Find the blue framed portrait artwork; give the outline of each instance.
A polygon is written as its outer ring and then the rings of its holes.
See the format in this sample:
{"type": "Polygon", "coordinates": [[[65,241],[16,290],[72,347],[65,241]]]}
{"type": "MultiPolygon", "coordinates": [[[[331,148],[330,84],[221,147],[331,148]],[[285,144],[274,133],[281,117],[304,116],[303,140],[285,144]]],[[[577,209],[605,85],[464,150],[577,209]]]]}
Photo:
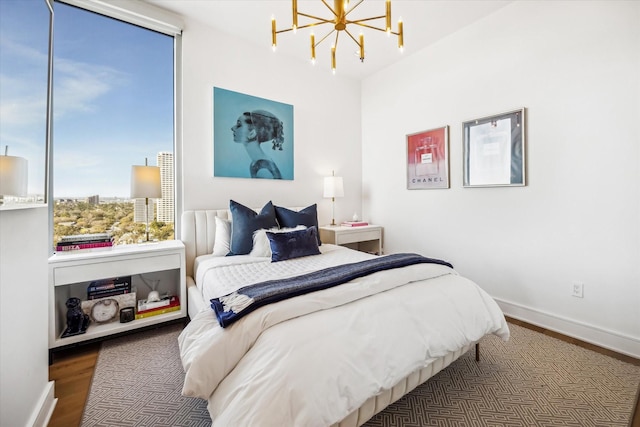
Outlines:
{"type": "Polygon", "coordinates": [[[213,93],[213,113],[214,177],[225,177],[294,180],[293,106],[287,104],[215,87],[213,93]]]}

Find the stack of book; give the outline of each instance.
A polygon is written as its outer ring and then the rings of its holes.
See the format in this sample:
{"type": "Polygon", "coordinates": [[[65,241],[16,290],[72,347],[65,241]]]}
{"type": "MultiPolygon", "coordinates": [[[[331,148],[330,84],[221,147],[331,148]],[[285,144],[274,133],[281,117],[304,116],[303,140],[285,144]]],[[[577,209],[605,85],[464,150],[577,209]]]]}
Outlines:
{"type": "Polygon", "coordinates": [[[117,295],[127,294],[132,292],[131,281],[131,276],[124,276],[122,277],[93,281],[89,285],[87,289],[87,299],[90,300],[116,296],[117,295]]]}
{"type": "Polygon", "coordinates": [[[178,296],[166,295],[158,301],[139,300],[135,319],[141,319],[180,310],[180,302],[178,296]]]}
{"type": "Polygon", "coordinates": [[[113,246],[113,237],[108,233],[98,233],[94,234],[87,234],[63,236],[57,243],[56,250],[59,251],[70,251],[84,249],[107,248],[113,246]]]}
{"type": "Polygon", "coordinates": [[[346,221],[341,223],[341,226],[352,227],[362,226],[366,226],[369,225],[368,222],[362,221],[346,221]]]}

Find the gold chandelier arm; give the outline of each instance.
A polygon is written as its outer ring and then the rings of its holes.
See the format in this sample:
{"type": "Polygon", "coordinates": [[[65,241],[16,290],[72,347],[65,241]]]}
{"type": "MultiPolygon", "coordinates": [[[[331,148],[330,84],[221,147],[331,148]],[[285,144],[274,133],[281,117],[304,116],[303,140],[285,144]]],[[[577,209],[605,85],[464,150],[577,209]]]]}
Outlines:
{"type": "Polygon", "coordinates": [[[351,33],[351,32],[348,31],[348,29],[343,30],[348,34],[351,39],[359,46],[360,46],[360,44],[356,39],[351,33]]]}
{"type": "Polygon", "coordinates": [[[293,28],[290,28],[286,29],[275,31],[275,34],[278,34],[286,32],[293,31],[293,28]]]}
{"type": "Polygon", "coordinates": [[[381,16],[372,17],[368,18],[353,20],[354,21],[348,20],[345,22],[348,24],[357,24],[363,22],[380,19],[385,18],[385,15],[381,15],[381,16]]]}
{"type": "MultiPolygon", "coordinates": [[[[387,33],[386,29],[379,28],[365,24],[358,22],[352,22],[352,24],[357,25],[371,29],[387,33]]],[[[397,32],[390,31],[389,34],[399,35],[398,34],[397,32]]]]}
{"type": "Polygon", "coordinates": [[[334,44],[334,48],[338,49],[337,48],[338,44],[338,40],[340,32],[338,31],[336,31],[336,35],[334,44]]]}
{"type": "MultiPolygon", "coordinates": [[[[334,21],[312,15],[307,14],[302,12],[298,12],[298,16],[299,15],[309,18],[314,19],[323,23],[334,23],[334,21]]],[[[302,27],[297,27],[300,28],[304,28],[302,27]]]]}
{"type": "MultiPolygon", "coordinates": [[[[321,20],[321,22],[316,22],[296,27],[296,30],[308,28],[325,24],[330,23],[334,23],[331,21],[321,20]]],[[[284,29],[276,31],[274,32],[277,34],[285,32],[293,31],[295,29],[292,27],[290,28],[284,29]]]]}
{"type": "Polygon", "coordinates": [[[349,9],[350,10],[346,12],[345,16],[346,16],[352,12],[354,10],[361,4],[362,4],[364,0],[360,0],[359,2],[349,9]]]}
{"type": "Polygon", "coordinates": [[[317,46],[321,43],[327,38],[334,32],[337,30],[333,29],[323,37],[316,43],[315,42],[315,46],[317,46]]]}
{"type": "Polygon", "coordinates": [[[335,17],[337,18],[338,16],[336,12],[325,0],[321,0],[324,5],[331,11],[334,16],[335,17]]]}
{"type": "Polygon", "coordinates": [[[330,21],[326,22],[313,23],[302,26],[297,27],[297,29],[301,29],[313,27],[329,23],[333,23],[330,21]]]}

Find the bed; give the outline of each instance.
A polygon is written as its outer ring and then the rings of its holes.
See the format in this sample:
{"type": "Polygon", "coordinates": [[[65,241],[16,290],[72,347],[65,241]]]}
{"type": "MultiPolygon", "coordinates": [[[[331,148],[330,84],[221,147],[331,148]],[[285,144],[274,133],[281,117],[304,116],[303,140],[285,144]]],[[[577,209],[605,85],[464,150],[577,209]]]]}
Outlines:
{"type": "Polygon", "coordinates": [[[315,205],[304,208],[276,208],[286,213],[286,227],[281,227],[282,217],[273,228],[250,225],[251,245],[235,256],[225,256],[234,245],[245,215],[260,217],[271,203],[260,209],[248,209],[232,201],[229,209],[185,211],[181,219],[182,237],[186,251],[188,311],[191,320],[179,337],[180,354],[185,374],[183,395],[207,400],[213,426],[249,425],[264,426],[360,426],[387,406],[436,374],[471,349],[488,333],[509,339],[508,326],[497,304],[475,283],[461,276],[451,267],[414,254],[394,254],[381,257],[330,244],[315,244],[314,254],[289,257],[289,248],[304,240],[303,246],[314,246],[311,240],[317,238],[315,205]],[[376,270],[336,285],[259,305],[225,325],[223,309],[213,310],[211,301],[228,301],[238,293],[267,284],[297,282],[300,278],[333,276],[329,272],[369,267],[394,258],[416,259],[415,264],[376,270]],[[286,256],[282,259],[275,259],[283,250],[286,256]]]}

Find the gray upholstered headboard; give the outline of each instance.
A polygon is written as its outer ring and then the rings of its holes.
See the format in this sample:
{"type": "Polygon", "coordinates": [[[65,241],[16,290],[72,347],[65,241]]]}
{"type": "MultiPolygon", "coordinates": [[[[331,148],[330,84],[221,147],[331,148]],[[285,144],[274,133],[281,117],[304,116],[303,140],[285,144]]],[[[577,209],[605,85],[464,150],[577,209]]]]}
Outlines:
{"type": "MultiPolygon", "coordinates": [[[[187,276],[193,277],[193,270],[195,258],[198,256],[212,253],[213,251],[216,227],[215,218],[217,216],[224,219],[231,219],[231,213],[229,209],[212,209],[210,210],[191,210],[183,212],[181,219],[181,239],[185,245],[186,265],[187,276]]],[[[298,211],[303,208],[297,207],[287,207],[287,209],[298,211]]],[[[254,211],[259,212],[261,208],[258,208],[254,211]]]]}

